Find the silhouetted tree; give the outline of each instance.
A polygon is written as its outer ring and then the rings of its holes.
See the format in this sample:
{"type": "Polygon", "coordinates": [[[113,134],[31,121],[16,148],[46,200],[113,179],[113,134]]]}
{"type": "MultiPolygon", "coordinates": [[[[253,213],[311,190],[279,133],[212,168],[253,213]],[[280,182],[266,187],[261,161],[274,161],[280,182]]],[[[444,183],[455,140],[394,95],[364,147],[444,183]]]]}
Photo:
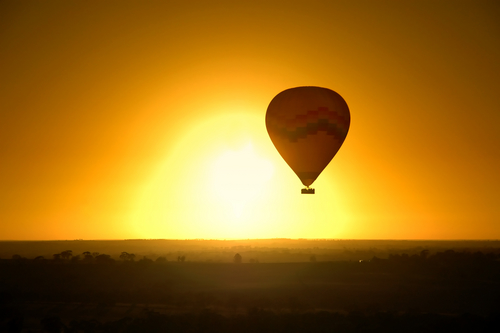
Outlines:
{"type": "Polygon", "coordinates": [[[158,257],[155,261],[158,263],[162,263],[167,262],[167,261],[166,257],[162,256],[158,257]]]}
{"type": "Polygon", "coordinates": [[[427,259],[427,258],[429,254],[429,250],[427,249],[425,249],[420,252],[420,257],[423,259],[427,259]]]}
{"type": "Polygon", "coordinates": [[[94,258],[90,252],[88,251],[86,251],[81,254],[85,257],[83,257],[83,261],[87,262],[91,262],[95,259],[94,258]]]}
{"type": "Polygon", "coordinates": [[[110,263],[114,262],[110,255],[104,254],[100,254],[94,258],[97,263],[110,263]]]}
{"type": "Polygon", "coordinates": [[[136,255],[132,253],[122,252],[120,256],[120,260],[121,259],[125,261],[134,261],[135,256],[136,255]]]}
{"type": "Polygon", "coordinates": [[[60,261],[61,259],[61,254],[59,253],[57,254],[53,254],[53,260],[56,261],[60,261]]]}
{"type": "Polygon", "coordinates": [[[240,254],[238,253],[236,253],[233,259],[233,262],[237,264],[240,264],[242,262],[242,258],[240,254]]]}
{"type": "Polygon", "coordinates": [[[62,259],[69,259],[72,255],[72,250],[66,250],[62,252],[61,251],[60,255],[62,259]]]}
{"type": "Polygon", "coordinates": [[[314,254],[310,256],[310,262],[316,262],[317,260],[315,255],[314,254]]]}

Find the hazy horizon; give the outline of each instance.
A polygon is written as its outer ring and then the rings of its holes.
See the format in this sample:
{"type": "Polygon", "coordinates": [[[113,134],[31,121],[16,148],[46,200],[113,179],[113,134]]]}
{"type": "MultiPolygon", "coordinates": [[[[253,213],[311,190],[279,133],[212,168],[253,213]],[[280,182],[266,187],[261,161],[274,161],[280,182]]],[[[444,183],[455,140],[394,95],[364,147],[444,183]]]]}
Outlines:
{"type": "Polygon", "coordinates": [[[394,239],[358,238],[282,238],[279,237],[275,238],[233,238],[235,239],[227,238],[188,238],[184,239],[168,238],[137,238],[111,239],[0,239],[0,242],[5,241],[26,241],[24,242],[39,241],[41,242],[46,241],[118,241],[131,240],[129,241],[138,240],[142,241],[155,240],[178,241],[225,241],[266,240],[293,240],[316,241],[347,241],[351,240],[356,241],[438,241],[442,242],[465,241],[463,242],[472,241],[499,241],[500,238],[481,238],[473,239],[475,238],[453,239],[435,239],[431,238],[423,239],[412,239],[408,238],[404,239],[403,238],[399,239],[395,238],[394,239]]]}

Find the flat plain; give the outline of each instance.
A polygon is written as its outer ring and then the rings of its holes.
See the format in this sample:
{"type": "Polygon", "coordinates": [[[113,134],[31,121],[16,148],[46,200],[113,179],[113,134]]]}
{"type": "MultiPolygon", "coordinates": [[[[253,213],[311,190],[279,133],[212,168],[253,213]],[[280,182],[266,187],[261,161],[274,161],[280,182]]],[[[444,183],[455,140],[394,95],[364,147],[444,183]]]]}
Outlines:
{"type": "MultiPolygon", "coordinates": [[[[0,284],[1,328],[17,327],[18,331],[31,331],[56,329],[77,332],[90,322],[94,322],[94,331],[133,331],[137,321],[171,323],[180,318],[192,318],[196,323],[207,316],[220,320],[213,327],[215,331],[231,330],[226,321],[249,320],[253,316],[267,316],[265,320],[281,322],[276,331],[286,331],[286,322],[328,316],[327,326],[351,319],[360,328],[383,315],[403,322],[399,328],[409,329],[404,322],[432,314],[441,320],[463,320],[464,315],[488,329],[500,323],[500,251],[495,242],[417,243],[370,243],[356,242],[327,247],[329,242],[274,240],[274,248],[269,242],[235,243],[231,246],[214,246],[224,241],[194,241],[162,242],[167,245],[162,250],[160,241],[138,241],[112,241],[112,247],[105,241],[84,242],[102,251],[111,251],[107,254],[95,252],[86,258],[74,251],[66,258],[42,256],[29,258],[19,254],[0,260],[0,284]],[[124,252],[112,251],[120,246],[137,252],[134,258],[119,257],[124,252]],[[242,263],[234,263],[235,253],[241,253],[242,263]],[[129,323],[110,329],[125,320],[129,323]],[[275,258],[275,262],[269,262],[267,258],[275,258]],[[404,249],[400,244],[411,244],[404,249]],[[338,260],[325,260],[337,256],[338,260]],[[363,318],[352,319],[357,315],[363,318]]],[[[82,241],[36,243],[35,251],[54,252],[80,248],[82,241]]],[[[27,243],[0,244],[0,252],[8,255],[8,251],[23,249],[27,243]]],[[[180,324],[176,331],[199,331],[188,324],[180,324]]],[[[379,324],[380,331],[390,331],[385,324],[379,324]]]]}

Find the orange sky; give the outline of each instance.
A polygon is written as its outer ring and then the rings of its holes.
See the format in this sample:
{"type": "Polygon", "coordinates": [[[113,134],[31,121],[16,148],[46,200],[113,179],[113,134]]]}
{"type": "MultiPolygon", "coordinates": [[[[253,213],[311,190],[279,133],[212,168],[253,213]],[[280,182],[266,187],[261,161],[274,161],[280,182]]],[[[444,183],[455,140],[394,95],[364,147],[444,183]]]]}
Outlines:
{"type": "Polygon", "coordinates": [[[265,1],[1,1],[0,9],[0,240],[43,239],[197,238],[269,238],[500,239],[500,106],[498,90],[500,75],[500,7],[496,1],[265,1]],[[303,85],[325,86],[341,94],[351,109],[351,128],[342,149],[314,184],[317,195],[300,195],[301,183],[274,149],[265,129],[264,116],[270,100],[282,90],[303,85]]]}

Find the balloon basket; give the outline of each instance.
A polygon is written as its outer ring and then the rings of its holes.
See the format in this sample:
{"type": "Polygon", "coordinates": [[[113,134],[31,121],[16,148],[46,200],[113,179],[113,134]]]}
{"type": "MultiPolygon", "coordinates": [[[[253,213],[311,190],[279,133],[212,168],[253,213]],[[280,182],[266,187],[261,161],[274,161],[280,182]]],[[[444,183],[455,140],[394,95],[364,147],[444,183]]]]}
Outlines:
{"type": "Polygon", "coordinates": [[[304,194],[315,194],[315,189],[313,188],[305,188],[301,190],[301,193],[304,194]]]}

